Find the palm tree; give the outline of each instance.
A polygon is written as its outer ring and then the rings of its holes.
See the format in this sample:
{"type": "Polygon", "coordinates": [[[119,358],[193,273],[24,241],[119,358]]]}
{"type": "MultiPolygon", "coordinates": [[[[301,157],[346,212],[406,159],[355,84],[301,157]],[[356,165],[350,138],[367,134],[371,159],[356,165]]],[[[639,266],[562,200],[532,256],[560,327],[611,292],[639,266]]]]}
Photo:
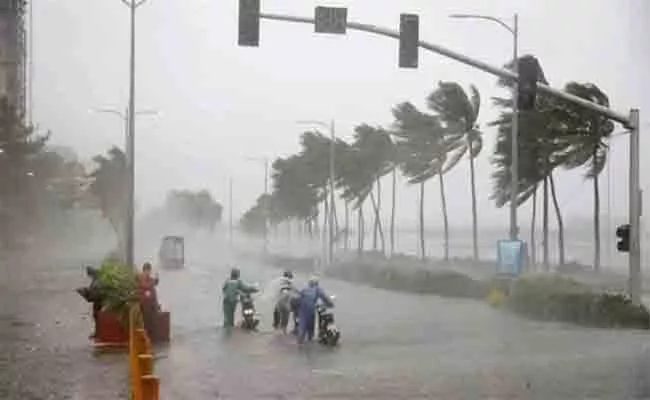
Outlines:
{"type": "Polygon", "coordinates": [[[482,134],[477,125],[480,108],[480,95],[475,86],[471,85],[469,96],[457,82],[439,82],[438,88],[428,96],[427,101],[428,107],[437,113],[444,124],[445,132],[445,143],[446,151],[451,152],[451,156],[444,170],[452,169],[467,153],[470,166],[470,183],[472,207],[473,247],[473,259],[477,261],[479,257],[478,242],[478,222],[474,160],[482,150],[482,134]]]}
{"type": "MultiPolygon", "coordinates": [[[[423,214],[424,182],[437,175],[442,178],[443,169],[446,159],[444,149],[444,130],[439,117],[420,112],[413,104],[406,102],[397,105],[392,111],[395,119],[395,129],[393,133],[396,137],[397,145],[401,147],[399,161],[402,172],[407,177],[410,184],[421,184],[420,189],[420,229],[421,235],[420,239],[421,255],[422,260],[426,257],[424,250],[424,218],[423,214]]],[[[443,217],[446,217],[444,198],[444,184],[441,178],[441,193],[443,201],[443,217]]],[[[448,243],[444,243],[445,256],[448,256],[448,243]]]]}
{"type": "Polygon", "coordinates": [[[342,192],[341,197],[347,202],[352,202],[352,207],[357,210],[357,225],[358,245],[357,249],[359,258],[363,255],[364,248],[365,226],[363,212],[363,206],[372,189],[373,183],[372,177],[368,175],[367,163],[364,155],[360,147],[351,145],[342,141],[338,141],[336,145],[337,162],[336,165],[336,185],[342,192]]]}
{"type": "Polygon", "coordinates": [[[391,171],[393,167],[393,143],[387,131],[379,127],[373,127],[363,123],[355,128],[355,140],[352,146],[358,151],[358,155],[361,159],[363,174],[362,185],[366,188],[370,188],[369,195],[374,212],[375,218],[373,237],[373,250],[377,251],[377,234],[379,234],[381,245],[382,253],[385,254],[385,241],[381,219],[381,178],[391,171]],[[375,199],[372,189],[374,185],[377,192],[377,196],[375,199]]]}
{"type": "MultiPolygon", "coordinates": [[[[543,262],[546,269],[550,268],[548,241],[548,188],[550,183],[554,206],[558,223],[559,264],[565,264],[563,222],[552,174],[555,168],[562,165],[564,158],[563,154],[567,146],[563,139],[567,131],[567,122],[563,102],[540,92],[537,96],[535,110],[519,112],[519,184],[516,203],[520,205],[536,194],[539,182],[543,187],[543,262]]],[[[488,125],[499,127],[493,162],[497,169],[493,175],[495,183],[492,198],[496,200],[497,206],[501,207],[510,201],[511,181],[510,169],[511,159],[512,98],[493,98],[494,104],[502,110],[498,119],[488,125]]],[[[539,82],[548,83],[540,66],[539,82]]],[[[499,86],[510,86],[510,82],[499,80],[499,86]]],[[[510,62],[505,68],[511,68],[514,62],[510,62]]],[[[535,227],[533,225],[531,235],[533,240],[535,227]]]]}
{"type": "MultiPolygon", "coordinates": [[[[586,166],[586,179],[591,179],[593,184],[594,206],[593,210],[594,228],[594,268],[597,272],[601,266],[600,214],[599,174],[604,170],[607,160],[607,141],[614,129],[614,124],[611,120],[583,108],[566,104],[566,117],[569,121],[568,133],[564,139],[568,146],[563,164],[567,168],[586,166]]],[[[582,84],[571,82],[564,86],[567,92],[604,106],[609,107],[609,98],[595,85],[590,83],[582,84]]]]}

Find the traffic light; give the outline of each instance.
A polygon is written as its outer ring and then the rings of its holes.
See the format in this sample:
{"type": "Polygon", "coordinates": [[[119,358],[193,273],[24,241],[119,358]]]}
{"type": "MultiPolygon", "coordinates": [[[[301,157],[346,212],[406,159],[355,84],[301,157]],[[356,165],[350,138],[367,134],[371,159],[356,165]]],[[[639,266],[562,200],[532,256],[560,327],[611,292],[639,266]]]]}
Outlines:
{"type": "Polygon", "coordinates": [[[536,94],[540,68],[537,59],[532,56],[528,55],[518,59],[518,74],[519,78],[518,89],[518,105],[520,110],[526,111],[533,110],[535,107],[536,94]]]}
{"type": "Polygon", "coordinates": [[[625,224],[620,226],[616,230],[616,235],[619,240],[617,243],[617,250],[620,252],[630,252],[630,224],[625,224]]]}
{"type": "Polygon", "coordinates": [[[345,34],[347,26],[347,8],[337,7],[329,7],[319,6],[315,8],[315,32],[318,33],[345,34]]]}
{"type": "Polygon", "coordinates": [[[239,0],[239,29],[238,42],[239,46],[254,47],[259,46],[260,6],[260,0],[239,0]]]}
{"type": "Polygon", "coordinates": [[[400,19],[399,57],[399,68],[418,68],[419,50],[419,16],[415,14],[401,14],[400,19]]]}

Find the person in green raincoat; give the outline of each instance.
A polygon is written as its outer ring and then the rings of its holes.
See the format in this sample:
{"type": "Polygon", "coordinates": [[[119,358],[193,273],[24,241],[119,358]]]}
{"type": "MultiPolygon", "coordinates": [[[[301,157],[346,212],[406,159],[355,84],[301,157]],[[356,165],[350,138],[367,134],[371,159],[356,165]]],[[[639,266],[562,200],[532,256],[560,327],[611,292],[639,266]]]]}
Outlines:
{"type": "Polygon", "coordinates": [[[238,268],[233,268],[230,274],[230,278],[224,282],[222,289],[223,300],[224,328],[230,328],[234,327],[234,322],[236,307],[241,293],[253,293],[259,290],[255,287],[244,284],[240,278],[240,272],[238,268]]]}

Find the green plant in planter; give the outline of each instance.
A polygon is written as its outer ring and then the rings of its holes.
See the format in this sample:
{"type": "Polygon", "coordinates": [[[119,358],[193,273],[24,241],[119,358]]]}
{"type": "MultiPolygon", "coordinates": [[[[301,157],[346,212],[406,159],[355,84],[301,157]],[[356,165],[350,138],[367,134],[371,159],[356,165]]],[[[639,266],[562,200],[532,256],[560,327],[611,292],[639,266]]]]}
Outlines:
{"type": "Polygon", "coordinates": [[[98,272],[98,290],[103,302],[103,309],[117,315],[123,325],[128,326],[130,305],[138,302],[138,287],[136,275],[134,271],[118,261],[112,260],[105,260],[98,272]]]}

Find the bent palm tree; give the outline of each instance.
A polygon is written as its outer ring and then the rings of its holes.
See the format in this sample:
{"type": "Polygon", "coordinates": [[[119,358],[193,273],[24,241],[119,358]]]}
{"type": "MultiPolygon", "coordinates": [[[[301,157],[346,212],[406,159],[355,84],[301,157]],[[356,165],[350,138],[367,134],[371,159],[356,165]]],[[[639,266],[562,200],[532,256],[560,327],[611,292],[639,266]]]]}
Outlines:
{"type": "MultiPolygon", "coordinates": [[[[397,105],[393,110],[396,141],[400,149],[399,161],[402,172],[408,179],[408,184],[420,184],[420,230],[422,234],[420,238],[421,257],[423,260],[426,256],[424,249],[424,218],[423,213],[424,183],[436,175],[442,176],[443,167],[445,163],[444,140],[444,131],[439,118],[419,111],[413,104],[406,102],[397,105]]],[[[448,255],[448,244],[445,242],[444,251],[448,255]]],[[[444,186],[441,181],[441,190],[444,198],[444,186]]],[[[444,208],[442,216],[447,216],[444,208]]]]}
{"type": "Polygon", "coordinates": [[[428,96],[427,101],[428,107],[437,113],[444,124],[445,131],[444,136],[446,151],[452,153],[445,166],[445,171],[453,168],[467,153],[470,166],[470,184],[472,208],[473,258],[477,261],[479,257],[478,240],[478,224],[476,190],[474,161],[482,149],[482,134],[477,125],[477,121],[480,109],[480,95],[475,86],[471,85],[469,96],[457,82],[439,82],[438,88],[428,96]]]}

